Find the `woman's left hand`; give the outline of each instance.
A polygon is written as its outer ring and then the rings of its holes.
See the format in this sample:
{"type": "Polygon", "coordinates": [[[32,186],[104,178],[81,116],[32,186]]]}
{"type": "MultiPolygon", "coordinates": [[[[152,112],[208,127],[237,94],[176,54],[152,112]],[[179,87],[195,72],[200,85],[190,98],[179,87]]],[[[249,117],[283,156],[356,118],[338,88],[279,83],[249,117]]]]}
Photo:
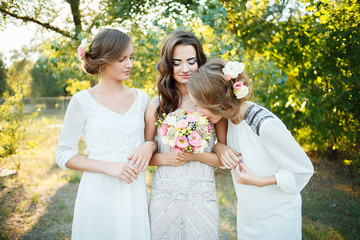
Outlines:
{"type": "Polygon", "coordinates": [[[130,164],[134,165],[139,171],[139,173],[144,172],[146,169],[148,165],[154,151],[154,146],[153,144],[149,142],[145,142],[145,143],[133,152],[128,158],[130,160],[130,164]]]}
{"type": "Polygon", "coordinates": [[[248,169],[246,165],[242,162],[240,162],[238,166],[233,170],[234,172],[234,179],[235,179],[237,183],[247,185],[252,185],[256,186],[261,187],[269,185],[276,185],[277,181],[275,175],[270,176],[266,177],[260,177],[258,176],[248,169]]]}

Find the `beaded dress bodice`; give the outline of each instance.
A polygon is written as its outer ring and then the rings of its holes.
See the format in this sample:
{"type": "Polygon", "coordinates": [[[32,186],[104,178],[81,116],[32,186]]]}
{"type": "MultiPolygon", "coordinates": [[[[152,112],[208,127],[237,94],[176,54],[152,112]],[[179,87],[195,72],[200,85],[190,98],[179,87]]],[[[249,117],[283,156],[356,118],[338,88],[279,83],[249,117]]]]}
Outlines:
{"type": "MultiPolygon", "coordinates": [[[[213,167],[198,161],[191,161],[179,166],[159,166],[154,174],[151,194],[151,198],[164,199],[164,198],[168,199],[186,201],[216,201],[216,191],[214,191],[214,172],[213,167]],[[210,191],[206,191],[207,188],[210,191]]],[[[171,147],[162,143],[161,138],[156,138],[158,141],[158,153],[168,153],[171,151],[171,147]]],[[[215,138],[213,135],[209,142],[209,146],[203,150],[210,153],[214,145],[215,138]]]]}

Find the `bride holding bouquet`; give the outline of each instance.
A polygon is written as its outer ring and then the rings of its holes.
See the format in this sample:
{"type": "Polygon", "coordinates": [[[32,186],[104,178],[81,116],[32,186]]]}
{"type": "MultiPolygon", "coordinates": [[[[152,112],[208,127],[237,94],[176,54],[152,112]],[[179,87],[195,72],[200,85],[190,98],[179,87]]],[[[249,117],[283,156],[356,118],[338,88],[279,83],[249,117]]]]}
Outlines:
{"type": "Polygon", "coordinates": [[[221,165],[220,161],[212,151],[215,139],[213,126],[208,123],[206,119],[197,114],[196,106],[190,99],[186,85],[192,74],[207,61],[201,45],[193,34],[183,31],[175,31],[165,41],[161,51],[161,58],[158,64],[160,75],[157,83],[159,95],[150,102],[145,117],[146,127],[145,138],[150,141],[157,137],[158,143],[158,152],[153,155],[149,165],[158,166],[154,175],[151,188],[149,211],[151,230],[151,236],[152,240],[163,239],[219,239],[219,217],[213,166],[221,165]]]}
{"type": "Polygon", "coordinates": [[[199,115],[198,113],[191,110],[179,109],[175,111],[170,113],[165,117],[164,121],[160,120],[156,124],[159,128],[159,134],[161,138],[162,143],[166,145],[170,145],[173,151],[181,154],[185,152],[203,153],[205,147],[208,147],[208,144],[213,132],[212,127],[206,118],[199,115]]]}

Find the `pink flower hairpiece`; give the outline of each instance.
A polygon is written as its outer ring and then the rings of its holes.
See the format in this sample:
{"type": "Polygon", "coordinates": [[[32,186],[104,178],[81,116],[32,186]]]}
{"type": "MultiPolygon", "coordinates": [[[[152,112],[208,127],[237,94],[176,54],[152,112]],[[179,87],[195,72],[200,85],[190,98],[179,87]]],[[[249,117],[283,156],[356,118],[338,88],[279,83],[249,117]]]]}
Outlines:
{"type": "MultiPolygon", "coordinates": [[[[237,78],[237,76],[243,72],[245,68],[245,64],[241,63],[237,61],[229,61],[222,70],[224,74],[224,77],[227,82],[231,81],[231,79],[237,78]]],[[[239,81],[238,81],[233,84],[233,91],[237,99],[240,99],[248,95],[249,91],[249,89],[243,82],[239,81]]]]}
{"type": "Polygon", "coordinates": [[[233,91],[237,99],[240,99],[248,95],[249,91],[249,88],[246,86],[245,86],[243,82],[239,81],[234,83],[233,88],[234,90],[233,91]]]}
{"type": "Polygon", "coordinates": [[[232,78],[231,77],[229,74],[224,74],[224,77],[226,81],[231,81],[232,78]]]}
{"type": "Polygon", "coordinates": [[[80,45],[78,47],[78,55],[81,60],[83,60],[85,56],[85,54],[89,52],[90,50],[90,44],[91,44],[87,38],[86,38],[82,40],[80,45]]]}

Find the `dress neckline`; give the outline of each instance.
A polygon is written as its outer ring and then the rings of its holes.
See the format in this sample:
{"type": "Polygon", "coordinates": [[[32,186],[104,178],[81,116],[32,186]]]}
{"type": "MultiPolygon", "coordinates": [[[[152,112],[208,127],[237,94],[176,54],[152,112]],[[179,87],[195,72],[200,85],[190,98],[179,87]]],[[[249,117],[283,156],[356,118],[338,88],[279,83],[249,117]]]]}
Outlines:
{"type": "Polygon", "coordinates": [[[91,94],[88,89],[84,91],[88,93],[88,95],[91,100],[92,101],[97,105],[109,112],[110,112],[116,115],[123,116],[124,116],[131,111],[138,99],[140,94],[138,89],[135,88],[135,89],[137,93],[137,95],[134,101],[128,110],[123,113],[119,113],[112,110],[107,107],[106,107],[98,102],[91,94]]]}

